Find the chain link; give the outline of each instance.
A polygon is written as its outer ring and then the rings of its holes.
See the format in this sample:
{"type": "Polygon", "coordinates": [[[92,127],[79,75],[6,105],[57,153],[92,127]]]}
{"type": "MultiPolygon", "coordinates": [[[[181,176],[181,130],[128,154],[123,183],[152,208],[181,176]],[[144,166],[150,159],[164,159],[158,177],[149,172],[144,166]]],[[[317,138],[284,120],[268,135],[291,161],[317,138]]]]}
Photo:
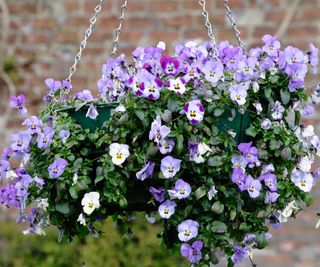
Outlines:
{"type": "Polygon", "coordinates": [[[76,72],[78,63],[81,59],[82,54],[86,47],[87,43],[88,40],[93,30],[96,23],[97,19],[98,16],[101,11],[103,3],[103,0],[99,0],[99,4],[94,8],[94,15],[90,20],[90,26],[85,31],[84,40],[81,42],[79,50],[74,60],[74,63],[70,69],[68,78],[66,80],[70,82],[71,82],[72,75],[76,72]]]}
{"type": "Polygon", "coordinates": [[[222,2],[226,10],[227,14],[226,14],[229,20],[234,31],[239,45],[245,53],[245,47],[246,47],[245,43],[241,40],[241,36],[240,32],[237,28],[236,22],[234,18],[230,8],[229,5],[229,0],[222,0],[222,2]]]}
{"type": "Polygon", "coordinates": [[[216,58],[218,58],[218,54],[217,45],[213,31],[213,27],[211,23],[210,22],[209,18],[209,14],[206,9],[206,1],[204,0],[199,0],[199,4],[202,8],[202,14],[205,19],[205,25],[208,31],[208,35],[211,40],[213,47],[213,56],[216,58]]]}
{"type": "Polygon", "coordinates": [[[115,57],[119,46],[119,38],[122,31],[122,26],[124,21],[124,17],[127,10],[127,8],[128,0],[124,0],[123,5],[121,7],[121,13],[119,19],[119,25],[115,32],[115,38],[113,42],[113,49],[111,53],[112,56],[115,57]]]}

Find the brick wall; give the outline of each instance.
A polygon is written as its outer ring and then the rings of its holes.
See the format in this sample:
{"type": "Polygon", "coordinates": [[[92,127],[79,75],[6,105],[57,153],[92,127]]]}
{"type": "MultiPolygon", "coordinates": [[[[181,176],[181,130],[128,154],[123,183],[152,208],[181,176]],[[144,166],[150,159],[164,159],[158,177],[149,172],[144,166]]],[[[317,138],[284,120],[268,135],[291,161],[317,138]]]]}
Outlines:
{"type": "MultiPolygon", "coordinates": [[[[53,77],[57,79],[63,79],[68,76],[68,69],[71,65],[84,31],[98,1],[72,0],[6,0],[10,13],[10,29],[9,38],[0,57],[13,57],[16,61],[20,80],[16,84],[18,91],[27,94],[30,103],[36,107],[31,110],[36,113],[44,90],[43,81],[46,77],[53,77]]],[[[207,39],[207,34],[197,0],[129,0],[128,11],[122,34],[119,53],[130,54],[136,46],[143,46],[155,44],[159,41],[165,41],[168,47],[179,41],[195,38],[207,39]]],[[[281,38],[283,45],[291,44],[305,50],[310,41],[320,48],[320,0],[300,0],[296,9],[292,11],[292,19],[287,23],[287,27],[283,27],[287,15],[295,0],[230,0],[230,4],[239,25],[243,38],[249,47],[257,45],[262,35],[266,33],[274,34],[282,30],[281,38]]],[[[310,212],[308,216],[300,217],[297,225],[290,225],[277,235],[270,250],[260,256],[259,267],[278,266],[320,266],[316,258],[320,256],[312,250],[315,245],[320,245],[318,239],[319,234],[312,229],[315,218],[310,212]],[[306,247],[300,254],[293,254],[290,250],[306,247]]],[[[121,0],[106,0],[102,13],[99,17],[97,27],[89,42],[78,71],[75,75],[73,81],[74,87],[80,90],[88,88],[95,89],[97,80],[100,75],[101,65],[107,60],[111,47],[115,27],[118,23],[117,17],[120,11],[121,0]]],[[[234,35],[225,17],[223,8],[219,0],[207,0],[212,22],[216,25],[215,33],[218,41],[227,39],[235,43],[234,35]]],[[[5,140],[16,125],[15,118],[13,114],[7,128],[1,126],[0,133],[1,140],[5,140]]],[[[7,95],[4,87],[0,87],[0,100],[6,99],[7,95]]],[[[320,125],[316,114],[309,122],[320,125]]],[[[312,77],[310,84],[314,84],[317,77],[312,77]]],[[[0,111],[3,110],[4,103],[0,103],[0,111]]]]}

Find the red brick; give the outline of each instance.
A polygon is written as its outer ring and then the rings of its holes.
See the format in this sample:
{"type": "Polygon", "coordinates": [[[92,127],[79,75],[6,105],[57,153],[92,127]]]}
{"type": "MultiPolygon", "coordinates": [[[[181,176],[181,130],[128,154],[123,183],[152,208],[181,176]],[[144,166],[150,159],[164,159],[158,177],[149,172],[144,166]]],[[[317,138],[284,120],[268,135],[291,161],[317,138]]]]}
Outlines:
{"type": "Polygon", "coordinates": [[[155,11],[155,12],[166,11],[170,12],[170,11],[175,14],[178,8],[178,1],[164,0],[155,0],[152,2],[151,9],[155,11]]]}
{"type": "Polygon", "coordinates": [[[309,21],[312,20],[317,20],[319,19],[320,9],[320,8],[317,8],[313,6],[311,7],[305,7],[303,10],[303,17],[304,19],[309,21]]]}

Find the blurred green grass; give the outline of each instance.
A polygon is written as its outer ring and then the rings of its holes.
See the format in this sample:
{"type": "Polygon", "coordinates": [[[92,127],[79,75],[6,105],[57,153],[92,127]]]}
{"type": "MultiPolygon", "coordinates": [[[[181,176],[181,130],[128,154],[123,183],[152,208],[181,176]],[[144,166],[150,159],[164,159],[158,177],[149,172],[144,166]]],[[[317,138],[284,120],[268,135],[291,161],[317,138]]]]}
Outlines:
{"type": "Polygon", "coordinates": [[[51,227],[46,236],[24,236],[22,233],[23,227],[11,221],[4,222],[0,222],[0,267],[81,267],[84,260],[87,267],[181,267],[190,266],[185,260],[180,257],[178,252],[174,255],[161,246],[157,234],[161,232],[161,228],[158,226],[151,225],[139,214],[136,221],[132,225],[133,237],[129,238],[125,235],[119,233],[111,220],[106,221],[103,226],[104,235],[97,239],[90,236],[83,245],[77,238],[71,243],[58,243],[57,238],[57,232],[55,228],[51,227]]]}

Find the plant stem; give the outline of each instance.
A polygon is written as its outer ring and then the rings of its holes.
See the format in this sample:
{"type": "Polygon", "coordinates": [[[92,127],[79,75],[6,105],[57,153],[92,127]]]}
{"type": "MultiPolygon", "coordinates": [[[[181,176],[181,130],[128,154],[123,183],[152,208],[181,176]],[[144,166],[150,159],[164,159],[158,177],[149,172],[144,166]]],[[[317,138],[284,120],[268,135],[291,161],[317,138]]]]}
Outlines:
{"type": "Polygon", "coordinates": [[[251,257],[250,255],[249,257],[252,267],[257,267],[257,266],[256,262],[255,264],[252,258],[251,257]]]}

